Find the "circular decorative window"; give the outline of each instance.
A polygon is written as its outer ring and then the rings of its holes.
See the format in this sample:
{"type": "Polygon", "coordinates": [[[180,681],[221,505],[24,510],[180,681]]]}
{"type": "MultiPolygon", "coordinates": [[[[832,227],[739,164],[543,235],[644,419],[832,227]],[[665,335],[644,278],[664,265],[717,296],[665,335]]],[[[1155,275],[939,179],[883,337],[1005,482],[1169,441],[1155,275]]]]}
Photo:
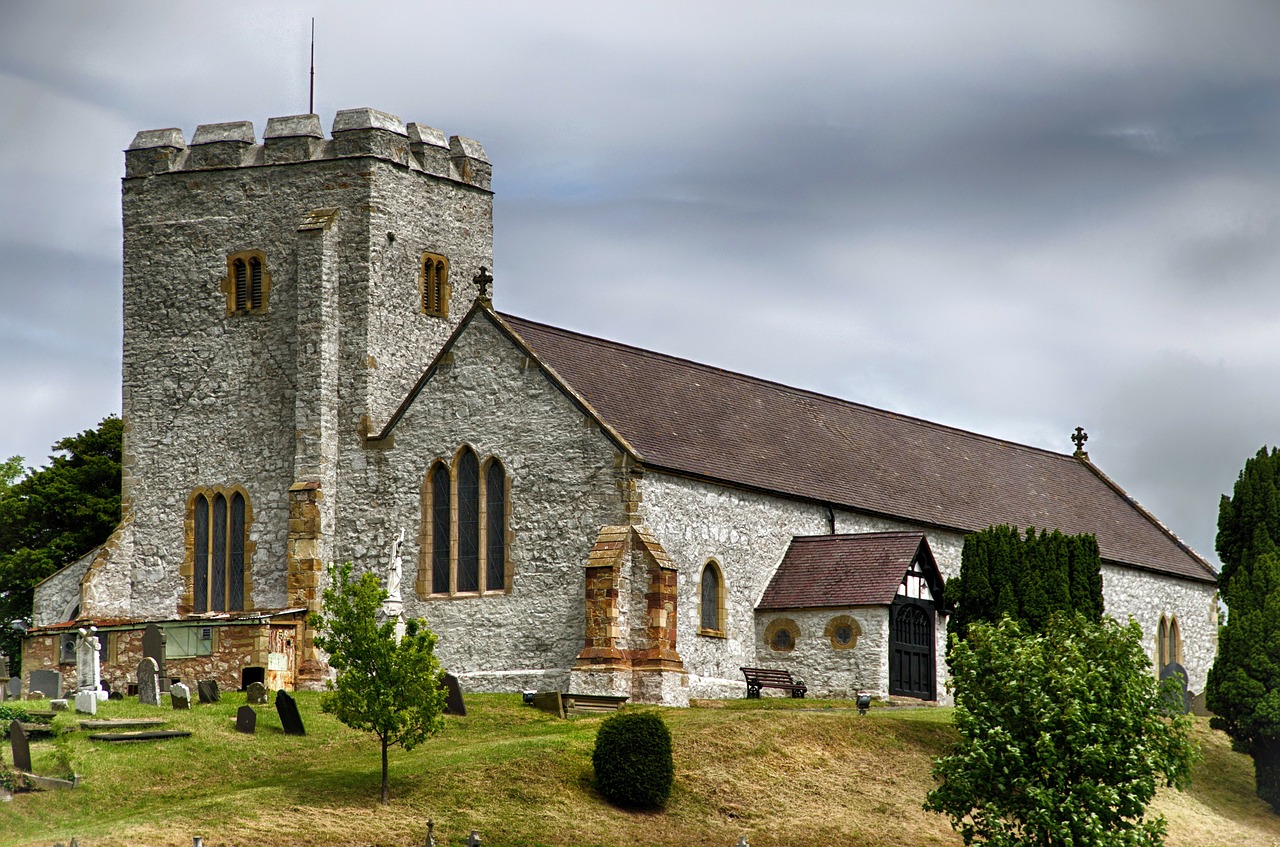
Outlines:
{"type": "Polygon", "coordinates": [[[842,650],[856,647],[858,637],[861,635],[861,627],[855,619],[847,615],[841,615],[833,618],[828,622],[823,635],[829,639],[833,649],[842,650]]]}
{"type": "Polygon", "coordinates": [[[795,649],[796,644],[800,636],[799,628],[793,620],[786,618],[779,618],[770,622],[766,628],[765,635],[765,640],[772,651],[779,652],[789,652],[795,649]]]}

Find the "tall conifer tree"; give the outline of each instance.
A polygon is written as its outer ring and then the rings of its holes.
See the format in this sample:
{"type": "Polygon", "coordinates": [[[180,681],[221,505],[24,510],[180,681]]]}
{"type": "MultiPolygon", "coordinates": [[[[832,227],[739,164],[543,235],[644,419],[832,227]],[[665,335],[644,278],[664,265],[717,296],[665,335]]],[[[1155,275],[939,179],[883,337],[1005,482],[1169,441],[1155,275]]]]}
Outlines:
{"type": "Polygon", "coordinates": [[[998,623],[1004,616],[1017,620],[1031,632],[1042,632],[1055,611],[1079,612],[1094,624],[1101,621],[1103,608],[1100,553],[1095,537],[1091,535],[1067,536],[1058,531],[1027,529],[1025,536],[1012,526],[996,526],[966,536],[962,550],[961,574],[947,582],[947,600],[956,607],[948,623],[949,634],[959,639],[965,638],[970,625],[976,622],[998,623]]]}
{"type": "Polygon", "coordinates": [[[1215,715],[1211,725],[1228,733],[1236,750],[1250,754],[1254,758],[1256,794],[1280,812],[1280,546],[1280,450],[1263,448],[1244,465],[1230,498],[1222,497],[1216,546],[1222,563],[1219,579],[1220,592],[1229,609],[1226,625],[1220,629],[1218,652],[1206,685],[1206,704],[1215,715]]]}

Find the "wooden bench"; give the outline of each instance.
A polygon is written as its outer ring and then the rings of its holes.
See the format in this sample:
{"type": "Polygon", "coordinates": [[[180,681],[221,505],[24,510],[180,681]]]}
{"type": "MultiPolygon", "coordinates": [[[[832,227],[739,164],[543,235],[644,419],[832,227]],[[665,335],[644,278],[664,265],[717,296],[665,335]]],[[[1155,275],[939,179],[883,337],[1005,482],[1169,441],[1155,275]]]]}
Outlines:
{"type": "Polygon", "coordinates": [[[759,699],[762,688],[769,688],[790,691],[792,698],[804,698],[807,688],[802,680],[794,679],[789,671],[759,668],[741,667],[748,689],[747,698],[752,699],[759,699]]]}

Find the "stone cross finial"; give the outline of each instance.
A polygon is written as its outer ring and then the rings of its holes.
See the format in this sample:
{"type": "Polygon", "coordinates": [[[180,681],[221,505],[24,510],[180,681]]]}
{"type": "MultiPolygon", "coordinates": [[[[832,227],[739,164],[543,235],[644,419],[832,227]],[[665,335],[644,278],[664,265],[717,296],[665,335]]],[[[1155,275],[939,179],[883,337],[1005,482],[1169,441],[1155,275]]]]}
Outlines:
{"type": "Polygon", "coordinates": [[[1081,426],[1077,426],[1071,438],[1076,447],[1074,456],[1081,457],[1087,457],[1087,453],[1083,450],[1083,445],[1088,439],[1088,435],[1081,426]]]}
{"type": "Polygon", "coordinates": [[[467,847],[480,847],[481,843],[480,832],[472,830],[466,842],[467,847]]]}
{"type": "Polygon", "coordinates": [[[491,302],[492,298],[492,293],[491,286],[493,281],[493,277],[485,266],[481,266],[479,270],[473,278],[473,282],[477,285],[477,298],[487,303],[491,302]]]}
{"type": "Polygon", "coordinates": [[[429,819],[427,823],[428,829],[427,839],[424,847],[436,847],[436,843],[433,836],[434,824],[434,819],[429,819]]]}

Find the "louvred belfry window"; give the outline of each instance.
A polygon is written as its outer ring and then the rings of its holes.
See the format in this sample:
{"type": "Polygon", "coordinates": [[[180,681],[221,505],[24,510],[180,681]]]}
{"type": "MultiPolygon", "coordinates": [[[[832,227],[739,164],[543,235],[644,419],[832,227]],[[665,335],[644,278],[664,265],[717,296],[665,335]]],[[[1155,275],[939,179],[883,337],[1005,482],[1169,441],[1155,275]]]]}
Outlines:
{"type": "Polygon", "coordinates": [[[190,500],[191,610],[197,613],[216,611],[240,611],[246,608],[246,570],[248,562],[248,501],[240,491],[201,491],[190,500]]]}
{"type": "Polygon", "coordinates": [[[434,595],[457,595],[503,593],[507,590],[507,475],[498,458],[490,457],[483,462],[471,447],[463,447],[456,455],[452,472],[444,459],[433,462],[422,490],[422,550],[418,585],[420,593],[434,595]]]}
{"type": "Polygon", "coordinates": [[[450,287],[448,281],[448,259],[441,255],[432,253],[423,253],[420,266],[419,281],[421,298],[420,309],[425,314],[438,317],[447,317],[450,297],[450,287]]]}
{"type": "Polygon", "coordinates": [[[228,315],[242,315],[266,311],[270,282],[270,274],[267,269],[265,255],[260,251],[246,251],[228,256],[228,270],[223,285],[227,301],[226,307],[228,315]]]}

